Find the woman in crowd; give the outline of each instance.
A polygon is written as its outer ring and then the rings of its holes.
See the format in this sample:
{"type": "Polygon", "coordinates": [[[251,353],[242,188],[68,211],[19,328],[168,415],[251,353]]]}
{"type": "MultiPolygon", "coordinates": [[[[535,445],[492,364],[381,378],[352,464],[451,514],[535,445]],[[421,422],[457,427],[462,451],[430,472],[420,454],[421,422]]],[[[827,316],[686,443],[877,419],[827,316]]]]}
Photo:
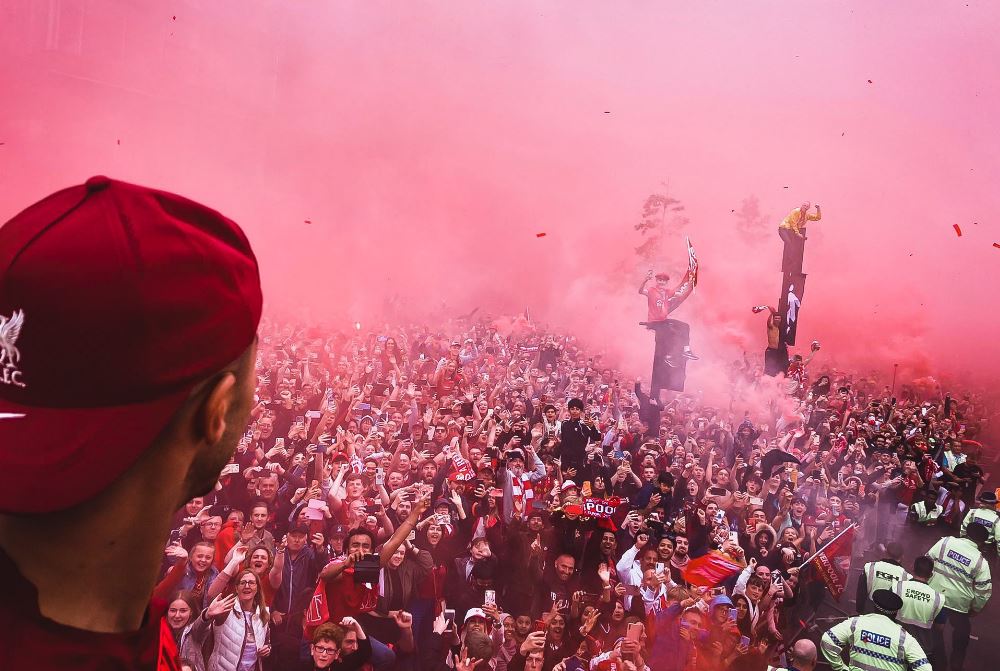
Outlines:
{"type": "Polygon", "coordinates": [[[205,671],[205,664],[202,649],[211,628],[209,622],[201,617],[201,608],[199,600],[190,591],[179,591],[171,598],[167,611],[164,616],[172,634],[180,657],[189,661],[193,671],[205,671]]]}
{"type": "Polygon", "coordinates": [[[255,671],[259,661],[271,654],[269,634],[269,612],[263,601],[260,579],[252,570],[246,569],[236,574],[233,580],[232,592],[226,598],[217,598],[206,609],[204,617],[212,622],[213,646],[206,667],[208,671],[255,671]]]}

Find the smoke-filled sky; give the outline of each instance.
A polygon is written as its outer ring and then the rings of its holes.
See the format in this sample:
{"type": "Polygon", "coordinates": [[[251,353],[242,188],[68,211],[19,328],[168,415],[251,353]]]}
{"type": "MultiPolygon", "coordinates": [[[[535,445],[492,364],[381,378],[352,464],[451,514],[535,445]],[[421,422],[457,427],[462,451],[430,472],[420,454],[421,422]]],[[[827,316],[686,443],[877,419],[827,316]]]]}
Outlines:
{"type": "Polygon", "coordinates": [[[0,221],[49,192],[100,173],[181,193],[216,207],[243,224],[259,253],[269,306],[347,322],[376,318],[386,293],[399,293],[412,314],[479,306],[492,312],[531,310],[534,317],[572,329],[639,374],[647,369],[653,338],[636,325],[646,310],[635,288],[648,267],[633,251],[643,241],[634,229],[647,195],[665,190],[684,204],[689,224],[663,241],[662,268],[676,275],[686,263],[683,235],[691,236],[702,263],[699,289],[676,315],[693,323],[692,346],[706,358],[701,371],[719,371],[719,362],[764,348],[763,316],[750,315],[751,305],[778,302],[780,246],[775,230],[781,218],[804,199],[823,205],[824,220],[810,228],[800,342],[821,339],[828,362],[889,368],[898,361],[907,375],[998,372],[1000,253],[996,177],[1000,174],[998,2],[883,1],[825,2],[305,2],[229,0],[141,3],[110,0],[0,1],[0,221]],[[753,196],[766,218],[750,237],[736,232],[736,213],[753,196]]]}

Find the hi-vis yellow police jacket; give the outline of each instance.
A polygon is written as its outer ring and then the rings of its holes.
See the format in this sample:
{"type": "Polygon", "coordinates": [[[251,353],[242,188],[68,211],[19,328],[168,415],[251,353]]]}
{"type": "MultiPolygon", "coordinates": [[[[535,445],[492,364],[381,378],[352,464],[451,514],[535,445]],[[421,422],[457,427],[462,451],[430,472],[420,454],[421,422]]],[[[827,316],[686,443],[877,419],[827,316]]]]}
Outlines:
{"type": "Polygon", "coordinates": [[[918,642],[897,623],[880,613],[873,613],[847,619],[824,633],[821,642],[821,652],[834,671],[931,671],[929,660],[918,642]],[[848,652],[850,662],[846,665],[841,655],[848,652]]]}

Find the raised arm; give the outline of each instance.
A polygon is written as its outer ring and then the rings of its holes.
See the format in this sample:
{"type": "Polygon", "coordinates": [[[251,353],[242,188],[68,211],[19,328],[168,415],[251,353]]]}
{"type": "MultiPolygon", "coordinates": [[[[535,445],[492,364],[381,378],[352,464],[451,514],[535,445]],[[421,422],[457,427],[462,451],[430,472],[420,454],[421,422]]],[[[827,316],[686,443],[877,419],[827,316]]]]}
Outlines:
{"type": "Polygon", "coordinates": [[[646,285],[654,278],[654,273],[651,268],[640,285],[638,292],[641,295],[647,295],[646,285]]]}
{"type": "Polygon", "coordinates": [[[382,566],[387,565],[389,561],[400,545],[405,541],[411,530],[415,528],[420,517],[430,506],[430,496],[422,498],[414,503],[412,511],[409,515],[399,526],[383,546],[380,552],[380,562],[382,566]]]}

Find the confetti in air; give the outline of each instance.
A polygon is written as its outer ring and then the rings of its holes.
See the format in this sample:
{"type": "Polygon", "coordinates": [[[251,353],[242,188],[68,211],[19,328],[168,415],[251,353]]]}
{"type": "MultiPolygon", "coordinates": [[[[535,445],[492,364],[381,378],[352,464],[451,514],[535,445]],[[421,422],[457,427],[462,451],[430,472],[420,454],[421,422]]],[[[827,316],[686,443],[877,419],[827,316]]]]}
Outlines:
{"type": "Polygon", "coordinates": [[[960,227],[958,224],[954,224],[953,227],[955,230],[958,236],[960,237],[962,236],[962,232],[960,227]]]}

